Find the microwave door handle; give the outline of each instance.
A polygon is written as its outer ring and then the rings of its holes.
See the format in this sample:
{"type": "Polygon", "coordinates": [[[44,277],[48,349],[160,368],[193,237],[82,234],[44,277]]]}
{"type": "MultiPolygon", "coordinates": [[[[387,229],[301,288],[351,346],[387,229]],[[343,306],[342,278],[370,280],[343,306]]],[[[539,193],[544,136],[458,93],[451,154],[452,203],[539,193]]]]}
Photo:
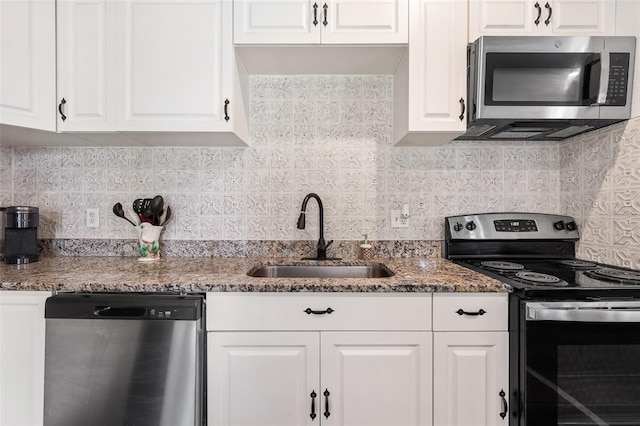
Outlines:
{"type": "Polygon", "coordinates": [[[609,84],[610,57],[609,52],[603,52],[600,54],[601,62],[601,72],[597,100],[595,105],[604,105],[606,102],[607,95],[609,84]]]}
{"type": "Polygon", "coordinates": [[[611,309],[593,308],[575,308],[571,309],[561,308],[554,308],[535,306],[528,306],[526,312],[526,321],[546,321],[569,322],[640,322],[640,307],[611,309]]]}

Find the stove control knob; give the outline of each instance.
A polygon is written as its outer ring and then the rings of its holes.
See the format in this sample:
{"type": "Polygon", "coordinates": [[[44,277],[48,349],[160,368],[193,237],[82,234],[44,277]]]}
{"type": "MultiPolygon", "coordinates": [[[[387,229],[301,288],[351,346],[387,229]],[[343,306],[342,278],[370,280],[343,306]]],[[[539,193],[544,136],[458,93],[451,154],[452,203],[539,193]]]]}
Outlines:
{"type": "Polygon", "coordinates": [[[466,224],[466,229],[470,231],[472,231],[476,229],[476,224],[472,221],[471,221],[466,224]]]}
{"type": "Polygon", "coordinates": [[[575,231],[577,228],[577,226],[575,222],[573,221],[566,223],[566,229],[569,231],[575,231]]]}
{"type": "Polygon", "coordinates": [[[562,230],[565,229],[565,225],[564,222],[560,221],[553,223],[553,225],[554,229],[558,230],[562,230]]]}
{"type": "Polygon", "coordinates": [[[456,223],[453,227],[454,231],[459,232],[463,229],[463,225],[462,224],[458,222],[459,223],[456,223]]]}

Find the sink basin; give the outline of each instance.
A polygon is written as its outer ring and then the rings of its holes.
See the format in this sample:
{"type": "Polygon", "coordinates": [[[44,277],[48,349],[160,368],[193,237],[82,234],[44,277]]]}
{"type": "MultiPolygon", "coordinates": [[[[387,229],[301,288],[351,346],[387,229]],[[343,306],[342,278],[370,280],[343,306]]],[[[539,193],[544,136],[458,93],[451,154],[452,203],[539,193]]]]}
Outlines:
{"type": "Polygon", "coordinates": [[[276,278],[383,278],[392,276],[395,274],[383,264],[377,264],[373,265],[265,265],[251,270],[247,274],[253,277],[276,278]]]}

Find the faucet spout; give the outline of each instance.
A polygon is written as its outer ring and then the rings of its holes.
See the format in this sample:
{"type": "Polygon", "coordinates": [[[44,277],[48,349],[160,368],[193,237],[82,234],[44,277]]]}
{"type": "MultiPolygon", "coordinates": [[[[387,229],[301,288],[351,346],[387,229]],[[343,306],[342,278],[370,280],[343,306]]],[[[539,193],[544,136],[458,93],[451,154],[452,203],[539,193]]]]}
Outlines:
{"type": "Polygon", "coordinates": [[[324,237],[324,220],[323,205],[319,196],[314,193],[310,193],[305,196],[302,204],[301,211],[297,224],[297,229],[305,229],[306,219],[306,209],[308,201],[313,198],[317,201],[319,208],[319,239],[317,245],[317,255],[316,260],[326,260],[326,254],[327,248],[333,243],[333,239],[326,244],[324,237]]]}

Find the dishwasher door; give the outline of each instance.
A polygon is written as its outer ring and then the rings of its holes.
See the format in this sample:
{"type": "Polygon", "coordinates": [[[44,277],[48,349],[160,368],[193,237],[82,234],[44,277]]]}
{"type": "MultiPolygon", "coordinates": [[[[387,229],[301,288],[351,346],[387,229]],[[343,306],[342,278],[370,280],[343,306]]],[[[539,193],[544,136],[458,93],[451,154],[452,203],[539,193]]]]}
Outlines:
{"type": "Polygon", "coordinates": [[[202,296],[191,296],[134,294],[59,294],[48,299],[45,307],[46,329],[44,426],[192,426],[201,426],[204,418],[204,351],[203,300],[202,296]]]}

